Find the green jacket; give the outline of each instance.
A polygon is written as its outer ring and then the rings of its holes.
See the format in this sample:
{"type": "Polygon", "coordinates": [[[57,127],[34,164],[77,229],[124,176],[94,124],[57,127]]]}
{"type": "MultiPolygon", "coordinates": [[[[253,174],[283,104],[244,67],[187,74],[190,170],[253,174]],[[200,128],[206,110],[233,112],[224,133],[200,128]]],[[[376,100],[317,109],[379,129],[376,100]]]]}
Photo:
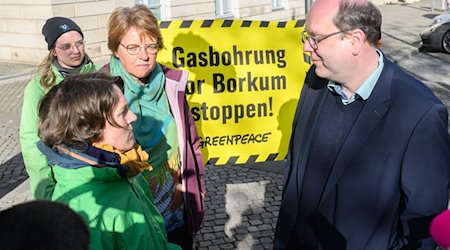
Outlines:
{"type": "MultiPolygon", "coordinates": [[[[148,184],[144,177],[140,174],[132,178],[125,178],[120,175],[118,169],[122,165],[103,161],[102,167],[92,167],[81,161],[70,156],[54,151],[41,142],[37,146],[47,157],[53,173],[56,183],[52,197],[52,200],[66,204],[84,219],[90,229],[90,250],[112,250],[116,249],[147,250],[181,249],[176,245],[168,243],[163,219],[154,204],[148,184]]],[[[88,158],[92,161],[99,162],[94,158],[79,152],[73,151],[83,158],[88,158]]]]}
{"type": "MultiPolygon", "coordinates": [[[[49,177],[50,171],[46,159],[37,148],[35,144],[39,141],[38,132],[38,105],[41,98],[50,89],[46,89],[40,85],[41,76],[36,76],[27,85],[24,92],[19,135],[22,154],[26,170],[29,176],[30,182],[30,188],[34,197],[38,199],[50,199],[54,184],[49,177]]],[[[85,73],[96,72],[99,66],[92,63],[90,63],[83,66],[80,73],[85,73]]],[[[56,77],[56,83],[61,82],[64,78],[59,72],[53,64],[52,69],[56,77]]]]}

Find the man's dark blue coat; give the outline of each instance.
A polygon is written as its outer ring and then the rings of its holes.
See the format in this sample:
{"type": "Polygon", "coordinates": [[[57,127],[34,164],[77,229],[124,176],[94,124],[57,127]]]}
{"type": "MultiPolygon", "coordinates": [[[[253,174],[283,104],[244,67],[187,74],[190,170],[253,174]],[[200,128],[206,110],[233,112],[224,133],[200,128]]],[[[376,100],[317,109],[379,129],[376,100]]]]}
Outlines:
{"type": "MultiPolygon", "coordinates": [[[[393,63],[385,59],[383,70],[377,83],[344,143],[327,180],[324,190],[319,190],[321,194],[320,201],[315,213],[310,218],[321,249],[381,250],[388,249],[433,249],[431,240],[428,233],[428,226],[432,217],[447,208],[450,177],[450,137],[447,129],[448,113],[446,108],[424,84],[407,74],[393,63]]],[[[312,66],[306,77],[294,119],[293,128],[287,159],[288,171],[286,175],[281,206],[275,234],[274,249],[286,249],[297,221],[299,196],[314,130],[318,116],[326,96],[332,93],[326,87],[328,80],[317,77],[312,66]]]]}

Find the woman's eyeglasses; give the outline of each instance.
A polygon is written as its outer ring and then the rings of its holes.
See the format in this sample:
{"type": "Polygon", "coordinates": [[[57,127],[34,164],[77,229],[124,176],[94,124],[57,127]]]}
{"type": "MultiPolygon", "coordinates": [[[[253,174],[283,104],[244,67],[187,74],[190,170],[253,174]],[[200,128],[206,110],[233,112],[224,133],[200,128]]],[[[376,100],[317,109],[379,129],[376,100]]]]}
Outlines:
{"type": "Polygon", "coordinates": [[[154,44],[138,45],[135,44],[125,45],[121,43],[119,44],[124,47],[129,55],[136,55],[140,53],[141,49],[145,49],[146,53],[149,54],[156,54],[158,50],[159,49],[158,44],[154,44]]]}
{"type": "Polygon", "coordinates": [[[56,48],[60,49],[66,53],[69,54],[73,52],[75,47],[79,50],[80,50],[85,47],[85,42],[84,40],[80,40],[74,43],[75,44],[70,44],[68,43],[57,46],[55,45],[56,48]]]}

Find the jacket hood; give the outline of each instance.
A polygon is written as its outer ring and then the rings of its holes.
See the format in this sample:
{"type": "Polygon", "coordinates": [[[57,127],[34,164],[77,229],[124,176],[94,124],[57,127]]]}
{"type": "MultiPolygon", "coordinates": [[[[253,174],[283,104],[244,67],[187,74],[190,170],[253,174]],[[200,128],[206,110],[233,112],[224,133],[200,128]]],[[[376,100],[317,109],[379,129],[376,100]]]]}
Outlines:
{"type": "Polygon", "coordinates": [[[43,141],[39,141],[37,144],[38,149],[45,155],[48,161],[49,165],[53,166],[57,166],[68,169],[75,169],[85,167],[95,167],[102,168],[107,167],[116,169],[120,176],[126,178],[126,174],[129,170],[128,168],[120,164],[120,158],[117,154],[99,149],[89,146],[90,147],[86,152],[100,151],[102,156],[101,159],[69,147],[63,145],[59,148],[65,150],[59,150],[55,147],[51,148],[46,145],[43,141]],[[76,158],[63,151],[66,151],[73,155],[78,156],[76,158]]]}

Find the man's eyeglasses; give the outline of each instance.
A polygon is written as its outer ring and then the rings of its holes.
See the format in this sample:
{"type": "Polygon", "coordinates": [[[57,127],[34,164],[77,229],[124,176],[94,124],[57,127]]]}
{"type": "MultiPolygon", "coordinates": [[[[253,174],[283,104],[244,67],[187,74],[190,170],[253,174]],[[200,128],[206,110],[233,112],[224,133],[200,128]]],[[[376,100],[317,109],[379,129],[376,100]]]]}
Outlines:
{"type": "Polygon", "coordinates": [[[312,36],[308,35],[306,31],[301,32],[303,44],[304,43],[308,42],[313,49],[316,50],[318,49],[318,43],[334,35],[342,33],[348,32],[348,30],[343,30],[345,31],[339,31],[324,35],[316,36],[312,36]]]}
{"type": "Polygon", "coordinates": [[[70,43],[60,45],[58,46],[55,45],[55,47],[60,49],[69,54],[73,52],[73,48],[75,47],[79,50],[82,50],[80,49],[84,48],[85,42],[84,40],[80,40],[72,44],[68,44],[70,43]]]}
{"type": "Polygon", "coordinates": [[[125,45],[121,43],[119,44],[121,45],[127,50],[128,54],[133,55],[137,55],[142,50],[140,49],[145,49],[146,53],[149,54],[156,54],[158,50],[159,49],[158,44],[154,44],[138,45],[135,44],[125,45]]]}

